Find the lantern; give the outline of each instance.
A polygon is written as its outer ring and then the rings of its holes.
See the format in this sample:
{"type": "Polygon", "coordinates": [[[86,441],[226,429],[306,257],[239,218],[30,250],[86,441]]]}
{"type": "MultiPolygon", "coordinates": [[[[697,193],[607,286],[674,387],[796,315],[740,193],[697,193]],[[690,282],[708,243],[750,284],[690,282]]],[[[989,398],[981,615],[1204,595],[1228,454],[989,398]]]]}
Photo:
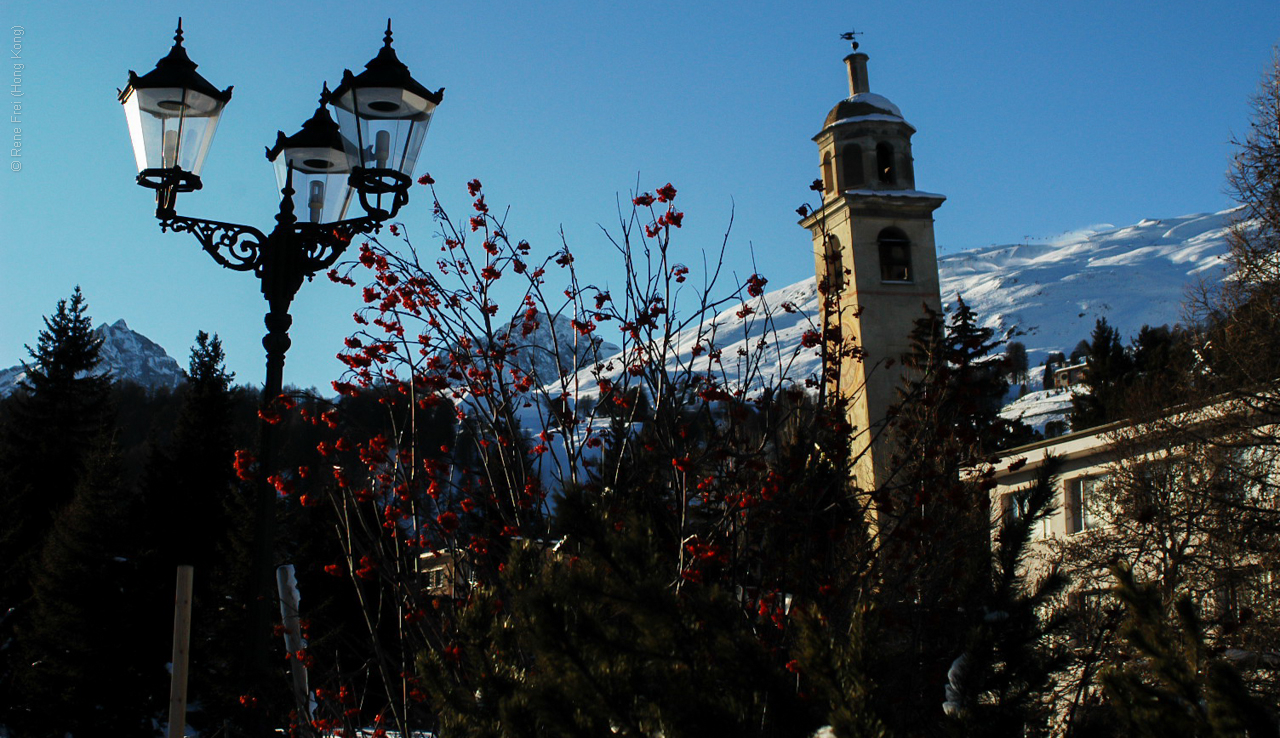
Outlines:
{"type": "Polygon", "coordinates": [[[443,88],[433,93],[413,79],[406,65],[399,61],[392,47],[391,25],[389,20],[383,48],[358,76],[345,70],[341,83],[329,96],[328,101],[335,108],[340,128],[350,147],[349,154],[354,170],[353,184],[363,193],[380,194],[393,191],[404,192],[410,184],[415,165],[435,108],[443,98],[443,88]]]}
{"type": "Polygon", "coordinates": [[[128,84],[118,97],[124,107],[139,174],[139,183],[152,188],[188,191],[200,188],[199,174],[207,154],[222,111],[231,96],[232,88],[220,91],[195,71],[198,66],[189,59],[182,44],[183,37],[180,19],[174,45],[168,55],[158,62],[155,69],[142,76],[130,71],[128,84]]]}
{"type": "Polygon", "coordinates": [[[355,148],[348,145],[324,104],[329,92],[326,85],[319,108],[298,133],[287,137],[280,131],[274,146],[267,150],[267,158],[275,164],[277,183],[282,191],[288,183],[294,190],[293,198],[294,212],[300,221],[318,224],[342,221],[351,202],[352,191],[349,181],[351,170],[348,150],[355,148]]]}

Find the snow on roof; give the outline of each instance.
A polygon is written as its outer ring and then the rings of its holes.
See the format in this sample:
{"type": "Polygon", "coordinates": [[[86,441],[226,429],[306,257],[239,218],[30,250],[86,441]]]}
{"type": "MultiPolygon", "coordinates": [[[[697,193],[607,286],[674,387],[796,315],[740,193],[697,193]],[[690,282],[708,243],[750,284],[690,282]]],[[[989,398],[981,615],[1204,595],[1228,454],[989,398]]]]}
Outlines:
{"type": "Polygon", "coordinates": [[[851,96],[848,101],[854,103],[864,103],[888,111],[899,120],[903,119],[900,109],[893,103],[885,97],[876,93],[866,92],[862,92],[851,96]]]}
{"type": "Polygon", "coordinates": [[[830,126],[861,122],[889,122],[900,123],[907,126],[914,133],[916,129],[900,117],[882,114],[867,114],[847,117],[836,121],[830,124],[830,126]]]}
{"type": "Polygon", "coordinates": [[[866,189],[851,189],[844,192],[847,195],[917,198],[946,199],[945,195],[916,190],[866,189]]]}

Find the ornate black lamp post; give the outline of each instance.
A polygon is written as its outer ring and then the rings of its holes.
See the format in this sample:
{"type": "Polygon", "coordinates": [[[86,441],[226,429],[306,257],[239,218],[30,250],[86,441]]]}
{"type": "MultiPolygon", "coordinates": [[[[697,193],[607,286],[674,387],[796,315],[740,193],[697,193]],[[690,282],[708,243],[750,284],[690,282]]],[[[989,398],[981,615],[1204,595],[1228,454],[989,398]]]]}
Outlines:
{"type": "MultiPolygon", "coordinates": [[[[223,108],[230,99],[232,88],[220,91],[200,75],[185,51],[180,19],[173,47],[152,72],[139,76],[130,70],[128,86],[118,94],[125,111],[139,172],[137,184],[157,191],[156,216],[163,231],[190,232],[217,263],[229,269],[255,273],[269,306],[263,343],[267,354],[267,369],[262,401],[265,407],[276,401],[282,391],[285,354],[289,348],[290,304],[304,280],[334,264],[355,235],[374,232],[407,202],[412,173],[435,107],[442,100],[443,88],[432,93],[415,80],[393,51],[390,20],[382,49],[359,76],[345,70],[340,85],[331,94],[326,87],[316,112],[293,137],[280,133],[266,156],[275,166],[282,197],[275,225],[269,236],[251,226],[180,216],[175,211],[177,194],[201,189],[200,172],[223,108]],[[366,215],[344,220],[354,194],[359,199],[366,215]],[[328,113],[329,104],[339,112],[337,124],[328,113]]],[[[253,623],[259,659],[267,658],[273,561],[275,491],[263,481],[259,486],[256,510],[253,623]]],[[[261,425],[260,469],[265,473],[273,468],[272,424],[261,425]]]]}

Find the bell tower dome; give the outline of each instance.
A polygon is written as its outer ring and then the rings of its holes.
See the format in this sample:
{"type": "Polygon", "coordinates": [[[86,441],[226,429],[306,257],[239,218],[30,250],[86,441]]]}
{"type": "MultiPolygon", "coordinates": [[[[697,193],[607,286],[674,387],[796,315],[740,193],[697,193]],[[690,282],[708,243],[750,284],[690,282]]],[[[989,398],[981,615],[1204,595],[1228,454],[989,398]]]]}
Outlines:
{"type": "Polygon", "coordinates": [[[865,490],[882,486],[891,471],[882,431],[906,374],[900,359],[910,348],[909,338],[916,320],[924,316],[924,306],[941,311],[932,215],[946,197],[917,190],[910,138],[916,132],[891,100],[870,91],[866,54],[859,52],[856,40],[846,59],[850,96],[834,105],[814,139],[819,151],[822,205],[799,222],[812,234],[818,288],[823,297],[825,334],[828,345],[828,393],[847,402],[849,420],[854,427],[853,451],[859,483],[865,490]],[[839,350],[851,343],[858,351],[839,350]]]}

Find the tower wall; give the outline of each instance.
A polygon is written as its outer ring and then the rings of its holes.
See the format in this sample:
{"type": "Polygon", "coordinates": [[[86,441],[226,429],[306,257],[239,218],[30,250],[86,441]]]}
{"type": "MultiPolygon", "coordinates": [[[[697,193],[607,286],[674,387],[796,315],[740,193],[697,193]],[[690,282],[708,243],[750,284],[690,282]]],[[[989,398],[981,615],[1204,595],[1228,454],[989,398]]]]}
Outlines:
{"type": "Polygon", "coordinates": [[[854,433],[855,472],[862,487],[883,486],[893,471],[887,444],[886,419],[908,377],[900,358],[910,350],[910,334],[926,307],[941,312],[933,213],[945,200],[944,196],[916,191],[910,137],[915,132],[889,100],[866,92],[865,54],[849,56],[852,96],[831,110],[823,130],[814,139],[818,146],[824,186],[823,207],[800,222],[811,231],[817,279],[827,295],[824,321],[841,329],[835,334],[861,348],[860,356],[840,356],[840,347],[832,343],[827,354],[840,364],[838,374],[828,385],[829,392],[845,399],[854,433]],[[849,151],[861,156],[862,182],[850,182],[847,173],[859,174],[859,168],[846,166],[843,158],[849,151]]]}

